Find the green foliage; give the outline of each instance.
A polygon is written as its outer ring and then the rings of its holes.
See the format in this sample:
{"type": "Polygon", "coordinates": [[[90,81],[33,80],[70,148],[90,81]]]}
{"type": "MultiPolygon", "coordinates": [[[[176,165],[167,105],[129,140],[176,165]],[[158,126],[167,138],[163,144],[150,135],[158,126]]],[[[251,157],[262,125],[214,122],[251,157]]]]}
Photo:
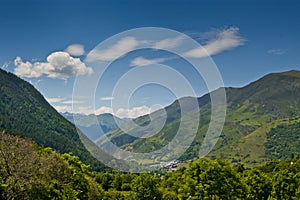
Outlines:
{"type": "Polygon", "coordinates": [[[246,169],[241,165],[232,166],[226,160],[210,160],[205,158],[192,162],[185,168],[179,168],[177,171],[160,176],[144,173],[138,174],[123,174],[119,172],[107,173],[109,172],[91,172],[89,167],[80,161],[78,157],[70,153],[62,155],[50,148],[39,147],[30,140],[24,139],[1,133],[0,142],[0,199],[102,199],[106,200],[115,199],[125,200],[130,199],[159,199],[168,200],[191,199],[245,199],[250,200],[257,199],[299,199],[300,195],[300,160],[292,160],[276,161],[270,162],[258,168],[246,169]]]}
{"type": "Polygon", "coordinates": [[[300,172],[300,160],[289,160],[278,162],[270,162],[263,166],[249,170],[238,170],[238,167],[231,166],[226,161],[220,160],[213,161],[206,159],[200,159],[200,160],[190,163],[187,169],[182,168],[177,171],[164,176],[160,185],[160,189],[163,195],[163,199],[247,199],[251,200],[255,199],[259,200],[264,199],[299,199],[299,192],[300,182],[299,178],[300,172]]]}
{"type": "Polygon", "coordinates": [[[3,179],[2,178],[1,174],[0,177],[0,199],[3,199],[4,194],[6,187],[6,186],[3,179]]]}
{"type": "Polygon", "coordinates": [[[294,124],[290,124],[277,126],[276,128],[271,129],[271,131],[267,133],[267,142],[265,143],[266,153],[267,157],[270,159],[279,159],[296,158],[294,157],[300,158],[300,123],[296,123],[294,124]]]}
{"type": "Polygon", "coordinates": [[[270,177],[265,173],[257,169],[252,169],[254,170],[246,171],[245,174],[244,181],[248,188],[247,200],[248,199],[267,200],[269,197],[271,193],[272,189],[272,182],[270,177]]]}
{"type": "Polygon", "coordinates": [[[113,176],[112,174],[108,173],[99,173],[96,175],[96,179],[97,183],[101,184],[103,189],[107,191],[108,189],[112,188],[113,176]]]}
{"type": "Polygon", "coordinates": [[[66,154],[62,155],[49,148],[36,147],[34,143],[29,140],[11,136],[2,132],[0,135],[0,164],[1,190],[1,196],[5,199],[77,199],[88,199],[91,194],[101,194],[100,188],[97,187],[95,182],[91,181],[91,172],[88,171],[89,168],[80,161],[77,157],[70,154],[66,154]]]}
{"type": "Polygon", "coordinates": [[[286,161],[277,162],[276,166],[273,163],[273,171],[269,174],[272,175],[272,198],[277,199],[296,199],[299,197],[300,177],[300,164],[299,160],[284,160],[286,161]]]}
{"type": "Polygon", "coordinates": [[[134,193],[134,197],[137,199],[142,200],[157,199],[157,200],[161,199],[161,194],[159,190],[158,191],[159,178],[150,175],[145,173],[143,173],[141,174],[133,180],[132,187],[132,189],[134,193]]]}
{"type": "Polygon", "coordinates": [[[184,171],[182,184],[180,184],[178,190],[178,194],[179,198],[184,199],[237,199],[245,197],[246,187],[242,182],[240,178],[238,173],[226,162],[221,160],[211,161],[207,159],[201,159],[198,161],[190,163],[188,168],[184,171]]]}
{"type": "Polygon", "coordinates": [[[284,169],[275,174],[272,180],[273,185],[272,192],[272,197],[276,199],[295,199],[295,194],[297,193],[300,186],[300,173],[296,173],[292,172],[288,169],[284,169]]]}
{"type": "Polygon", "coordinates": [[[104,168],[97,160],[93,158],[89,152],[85,148],[80,139],[75,126],[68,121],[57,112],[32,85],[12,74],[4,71],[0,69],[0,80],[1,84],[0,89],[0,131],[4,130],[10,134],[17,135],[34,140],[37,144],[52,148],[61,153],[73,152],[76,155],[86,163],[90,164],[95,169],[100,170],[104,168]]]}

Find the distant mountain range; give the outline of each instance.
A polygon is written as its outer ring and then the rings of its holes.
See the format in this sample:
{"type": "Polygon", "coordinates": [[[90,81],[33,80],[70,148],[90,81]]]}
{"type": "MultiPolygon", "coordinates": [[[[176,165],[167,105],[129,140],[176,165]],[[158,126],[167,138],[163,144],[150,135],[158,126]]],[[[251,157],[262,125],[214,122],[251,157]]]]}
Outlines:
{"type": "MultiPolygon", "coordinates": [[[[296,156],[300,158],[300,71],[293,70],[286,72],[269,74],[258,80],[242,88],[225,88],[227,96],[227,113],[225,125],[217,144],[207,157],[214,158],[218,157],[229,160],[233,163],[239,162],[251,166],[273,159],[282,159],[296,156]]],[[[149,152],[160,149],[166,145],[171,141],[179,126],[180,122],[180,107],[177,100],[174,103],[166,107],[167,117],[167,122],[161,131],[157,134],[151,137],[145,138],[137,138],[131,135],[125,133],[118,128],[107,133],[107,135],[113,143],[123,148],[130,149],[135,152],[149,152]]],[[[181,158],[181,160],[187,160],[197,158],[204,136],[207,130],[210,119],[211,104],[209,93],[198,99],[201,118],[198,131],[196,137],[188,150],[181,158]]],[[[148,115],[135,119],[136,124],[144,125],[150,123],[150,119],[148,115]]],[[[105,146],[105,140],[99,138],[97,144],[100,146],[105,146]]],[[[135,133],[136,131],[133,127],[128,133],[135,133]]],[[[188,106],[189,97],[180,100],[186,101],[188,106]]],[[[147,131],[139,133],[141,135],[147,135],[147,131]]],[[[159,121],[154,118],[153,123],[159,121]]]]}
{"type": "Polygon", "coordinates": [[[61,153],[72,152],[80,158],[84,162],[91,165],[94,169],[99,170],[103,169],[105,166],[98,161],[87,151],[80,138],[75,126],[59,114],[44,98],[32,85],[11,73],[9,73],[0,69],[0,130],[4,130],[7,133],[27,138],[30,138],[38,144],[47,147],[51,147],[61,153]]]}
{"type": "Polygon", "coordinates": [[[63,112],[65,113],[61,113],[61,115],[74,124],[92,141],[98,138],[104,134],[114,129],[118,128],[118,124],[125,124],[130,119],[126,118],[119,118],[111,114],[107,113],[102,114],[98,115],[91,114],[89,115],[79,114],[75,114],[68,112],[63,112]],[[74,119],[75,117],[76,122],[75,124],[74,119]]]}
{"type": "MultiPolygon", "coordinates": [[[[10,134],[30,138],[40,145],[49,146],[60,152],[72,152],[85,162],[100,170],[104,168],[86,149],[79,138],[86,140],[95,140],[99,146],[104,146],[106,142],[101,135],[105,133],[110,140],[119,147],[138,153],[149,152],[160,149],[169,143],[174,137],[179,127],[181,114],[179,101],[185,105],[191,113],[196,109],[190,102],[196,99],[198,103],[201,115],[196,137],[186,152],[181,156],[180,160],[189,160],[199,157],[199,149],[202,143],[210,121],[211,106],[210,95],[207,94],[199,98],[186,97],[176,101],[165,108],[167,115],[166,123],[158,134],[145,138],[138,138],[125,133],[117,127],[115,120],[124,124],[129,132],[139,136],[148,136],[150,129],[141,130],[127,126],[128,119],[115,118],[110,114],[96,115],[75,115],[78,128],[84,132],[86,136],[79,131],[79,135],[74,124],[73,114],[63,112],[64,118],[56,111],[32,85],[12,74],[0,69],[0,129],[10,134]]],[[[269,74],[254,82],[242,88],[225,88],[227,97],[227,114],[224,127],[216,145],[208,156],[213,159],[219,157],[228,160],[233,163],[243,163],[250,167],[274,159],[300,157],[300,72],[294,70],[286,72],[269,74]]],[[[137,124],[145,126],[150,123],[150,116],[146,115],[133,120],[137,124]]],[[[161,123],[161,111],[157,111],[152,114],[152,124],[161,123]]],[[[90,149],[97,151],[94,147],[91,142],[90,149]]]]}

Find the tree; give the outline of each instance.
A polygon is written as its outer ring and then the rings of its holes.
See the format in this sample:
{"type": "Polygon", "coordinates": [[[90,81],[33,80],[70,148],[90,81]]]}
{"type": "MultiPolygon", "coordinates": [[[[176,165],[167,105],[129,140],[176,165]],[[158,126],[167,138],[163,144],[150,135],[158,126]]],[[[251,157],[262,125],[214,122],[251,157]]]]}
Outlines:
{"type": "Polygon", "coordinates": [[[179,189],[179,198],[182,199],[236,199],[245,198],[246,191],[246,187],[241,180],[239,175],[227,162],[220,160],[211,161],[207,159],[201,159],[198,161],[191,163],[183,175],[184,179],[184,183],[182,183],[179,189]]]}
{"type": "Polygon", "coordinates": [[[99,199],[103,193],[100,188],[96,183],[88,170],[88,166],[84,165],[77,157],[70,154],[66,154],[62,155],[54,151],[50,148],[45,148],[39,147],[30,140],[16,137],[0,132],[0,198],[7,199],[88,199],[93,196],[93,199],[99,199]]]}
{"type": "Polygon", "coordinates": [[[141,200],[150,200],[154,199],[158,200],[161,199],[161,194],[157,187],[159,182],[159,178],[150,175],[145,173],[143,173],[141,174],[133,180],[132,187],[132,189],[135,194],[135,198],[141,200]]]}
{"type": "Polygon", "coordinates": [[[300,179],[300,173],[295,174],[295,173],[287,169],[283,169],[285,170],[281,170],[274,175],[272,181],[273,182],[272,197],[276,199],[287,199],[285,200],[291,199],[295,199],[297,192],[299,195],[300,179]]]}
{"type": "Polygon", "coordinates": [[[180,168],[174,172],[166,174],[167,175],[163,176],[162,181],[161,179],[160,189],[164,195],[164,199],[172,199],[174,195],[178,196],[178,191],[181,186],[184,182],[185,181],[183,175],[186,169],[187,168],[180,168]]]}
{"type": "Polygon", "coordinates": [[[5,187],[2,187],[2,194],[3,198],[8,199],[18,199],[23,198],[27,199],[34,198],[38,195],[38,196],[45,197],[45,192],[44,188],[46,183],[41,178],[41,171],[38,163],[40,163],[40,159],[35,149],[35,145],[31,141],[9,135],[2,132],[0,134],[0,175],[2,178],[2,186],[5,185],[5,187]]]}
{"type": "Polygon", "coordinates": [[[107,172],[105,173],[98,173],[95,178],[95,179],[97,182],[97,183],[101,184],[103,189],[106,191],[108,191],[108,189],[112,188],[113,175],[107,172]]]}
{"type": "Polygon", "coordinates": [[[268,174],[266,174],[258,169],[253,169],[245,173],[245,178],[244,178],[246,185],[247,183],[248,190],[247,199],[267,200],[270,197],[272,189],[272,184],[271,179],[268,174]]]}

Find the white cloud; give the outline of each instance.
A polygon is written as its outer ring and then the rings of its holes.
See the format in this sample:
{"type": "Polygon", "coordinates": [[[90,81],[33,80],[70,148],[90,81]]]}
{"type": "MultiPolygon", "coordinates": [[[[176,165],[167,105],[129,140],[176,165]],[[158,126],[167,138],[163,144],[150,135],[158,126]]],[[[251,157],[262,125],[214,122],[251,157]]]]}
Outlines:
{"type": "Polygon", "coordinates": [[[113,114],[113,109],[109,107],[103,106],[99,108],[94,111],[94,114],[99,115],[100,114],[109,113],[113,114]]]}
{"type": "Polygon", "coordinates": [[[67,100],[62,102],[64,104],[79,104],[84,102],[81,101],[71,100],[67,100]]]}
{"type": "Polygon", "coordinates": [[[219,30],[217,30],[208,34],[210,37],[206,44],[201,47],[193,49],[185,53],[185,56],[189,57],[198,58],[206,57],[210,56],[215,55],[224,51],[232,49],[239,46],[243,45],[245,41],[243,37],[240,36],[239,32],[239,28],[235,27],[228,27],[230,28],[219,30]],[[212,38],[213,33],[214,37],[212,38]]]}
{"type": "Polygon", "coordinates": [[[47,57],[47,62],[36,62],[32,63],[27,61],[28,62],[23,62],[21,58],[17,57],[14,62],[15,67],[14,72],[16,75],[29,78],[36,78],[41,76],[46,75],[51,78],[57,78],[66,80],[67,78],[78,75],[92,74],[93,72],[92,68],[87,67],[79,58],[74,58],[65,52],[54,52],[47,57]]]}
{"type": "MultiPolygon", "coordinates": [[[[184,55],[188,57],[200,58],[215,55],[224,51],[229,50],[244,44],[245,40],[244,38],[240,36],[239,32],[239,28],[235,27],[231,27],[224,29],[220,29],[201,34],[201,40],[205,41],[205,43],[202,47],[196,48],[186,52],[184,55]]],[[[153,46],[153,48],[166,49],[170,49],[174,48],[179,45],[183,41],[183,37],[177,37],[175,38],[169,38],[156,42],[153,46]]],[[[132,60],[130,64],[132,66],[140,66],[154,64],[163,62],[167,60],[174,59],[174,57],[167,58],[163,58],[147,59],[140,56],[132,60]]]]}
{"type": "Polygon", "coordinates": [[[78,113],[87,114],[85,115],[93,114],[100,115],[98,114],[110,113],[118,117],[123,118],[134,118],[145,115],[150,113],[151,110],[152,109],[146,106],[134,107],[129,109],[125,108],[120,108],[118,109],[114,112],[112,108],[110,107],[102,106],[95,110],[92,109],[92,107],[78,107],[78,109],[74,112],[78,113]]]}
{"type": "Polygon", "coordinates": [[[64,112],[70,112],[72,110],[71,106],[63,105],[64,106],[60,105],[54,105],[53,107],[59,112],[63,113],[64,112]]]}
{"type": "Polygon", "coordinates": [[[163,62],[169,59],[165,58],[161,58],[151,59],[147,59],[143,57],[137,57],[131,61],[130,66],[141,66],[154,64],[163,62]]]}
{"type": "Polygon", "coordinates": [[[282,55],[286,53],[288,51],[285,49],[271,49],[267,51],[267,53],[275,55],[282,55]]]}
{"type": "Polygon", "coordinates": [[[64,100],[64,98],[46,98],[46,100],[50,103],[56,103],[60,102],[64,100]]]}
{"type": "Polygon", "coordinates": [[[94,114],[92,107],[78,107],[76,106],[75,108],[73,107],[72,113],[76,113],[88,115],[90,114],[94,114]],[[74,110],[75,109],[77,110],[74,110]]]}
{"type": "Polygon", "coordinates": [[[125,37],[120,40],[115,44],[103,50],[98,50],[96,49],[91,51],[87,56],[87,60],[90,61],[111,61],[116,59],[133,50],[138,46],[139,42],[133,37],[125,37]]]}
{"type": "Polygon", "coordinates": [[[106,113],[110,113],[113,114],[113,112],[112,108],[104,106],[101,107],[95,110],[90,106],[84,106],[80,107],[80,106],[75,108],[77,109],[72,111],[75,113],[78,113],[87,115],[91,114],[95,114],[97,115],[106,113]]]}
{"type": "Polygon", "coordinates": [[[103,101],[110,101],[114,99],[114,97],[101,97],[100,100],[103,101]]]}
{"type": "Polygon", "coordinates": [[[116,113],[114,114],[117,116],[121,118],[134,118],[145,115],[150,113],[150,108],[146,106],[141,106],[139,107],[134,107],[130,109],[126,109],[122,108],[118,109],[116,113]]]}
{"type": "Polygon", "coordinates": [[[83,103],[82,101],[74,100],[66,100],[66,98],[55,97],[53,98],[46,98],[47,101],[52,104],[58,105],[58,103],[63,106],[65,106],[61,104],[78,104],[83,103]]]}
{"type": "Polygon", "coordinates": [[[68,53],[73,56],[79,56],[84,55],[85,51],[84,50],[84,46],[79,44],[73,44],[71,45],[70,45],[64,50],[68,53]]]}
{"type": "Polygon", "coordinates": [[[172,49],[177,46],[182,42],[183,38],[181,37],[177,37],[175,38],[168,38],[155,43],[153,47],[153,48],[162,49],[172,49]]]}

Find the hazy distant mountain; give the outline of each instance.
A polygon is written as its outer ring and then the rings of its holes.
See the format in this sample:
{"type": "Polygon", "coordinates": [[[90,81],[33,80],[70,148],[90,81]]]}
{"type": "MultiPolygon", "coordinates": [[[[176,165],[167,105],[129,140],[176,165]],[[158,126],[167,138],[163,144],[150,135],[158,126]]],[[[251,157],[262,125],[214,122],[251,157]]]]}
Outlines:
{"type": "Polygon", "coordinates": [[[80,114],[74,114],[67,112],[63,113],[61,113],[66,119],[75,124],[89,139],[94,140],[98,138],[104,134],[114,129],[118,128],[118,124],[123,124],[125,123],[130,119],[126,118],[119,118],[108,113],[97,115],[92,114],[88,115],[80,114]],[[76,120],[76,124],[74,122],[74,117],[76,120]]]}
{"type": "MultiPolygon", "coordinates": [[[[219,157],[224,158],[233,162],[241,162],[250,165],[254,165],[272,159],[280,159],[290,157],[300,156],[300,72],[294,70],[286,72],[269,74],[258,80],[242,88],[226,88],[227,98],[227,113],[225,125],[217,144],[213,150],[208,156],[212,158],[219,157]]],[[[150,152],[161,148],[171,141],[179,126],[180,108],[177,100],[174,103],[165,108],[167,113],[167,122],[164,127],[157,135],[147,138],[137,138],[124,133],[119,129],[111,130],[107,135],[113,143],[124,148],[131,148],[135,152],[150,152]]],[[[210,118],[210,97],[208,94],[198,99],[201,117],[197,136],[189,149],[180,159],[184,160],[190,159],[198,157],[198,151],[207,129],[210,118]]],[[[141,125],[149,123],[149,115],[138,118],[134,120],[141,125]]],[[[98,145],[103,145],[101,138],[98,141],[98,145]]],[[[188,105],[189,98],[185,98],[186,104],[188,105]]],[[[134,133],[136,129],[132,129],[129,133],[134,133]]],[[[156,123],[155,118],[152,122],[156,123]]],[[[148,134],[145,132],[140,135],[148,134]]]]}
{"type": "Polygon", "coordinates": [[[50,147],[62,153],[67,152],[72,152],[85,162],[99,169],[103,168],[103,165],[91,156],[82,143],[79,137],[79,135],[74,125],[67,120],[58,113],[44,98],[32,85],[12,74],[0,69],[0,129],[10,134],[17,135],[23,137],[30,138],[38,144],[46,147],[50,147]]]}

